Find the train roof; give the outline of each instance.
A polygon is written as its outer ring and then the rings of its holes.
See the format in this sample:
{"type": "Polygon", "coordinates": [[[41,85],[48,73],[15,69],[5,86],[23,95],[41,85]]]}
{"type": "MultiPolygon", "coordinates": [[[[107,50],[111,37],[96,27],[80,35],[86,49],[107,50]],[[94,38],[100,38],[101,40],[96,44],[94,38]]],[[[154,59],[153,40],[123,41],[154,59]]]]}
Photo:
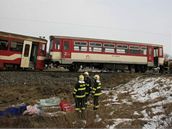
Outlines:
{"type": "Polygon", "coordinates": [[[0,31],[0,36],[11,38],[14,38],[22,40],[30,40],[36,42],[48,43],[47,42],[47,40],[45,39],[40,38],[36,37],[29,36],[18,34],[13,33],[5,32],[0,31]]]}
{"type": "Polygon", "coordinates": [[[50,38],[50,40],[56,38],[68,39],[83,40],[99,41],[108,42],[113,42],[122,43],[126,44],[124,43],[134,44],[143,45],[147,45],[159,47],[163,47],[163,45],[149,43],[145,43],[137,42],[126,41],[112,40],[103,39],[89,38],[79,37],[65,36],[61,36],[51,35],[50,38]]]}

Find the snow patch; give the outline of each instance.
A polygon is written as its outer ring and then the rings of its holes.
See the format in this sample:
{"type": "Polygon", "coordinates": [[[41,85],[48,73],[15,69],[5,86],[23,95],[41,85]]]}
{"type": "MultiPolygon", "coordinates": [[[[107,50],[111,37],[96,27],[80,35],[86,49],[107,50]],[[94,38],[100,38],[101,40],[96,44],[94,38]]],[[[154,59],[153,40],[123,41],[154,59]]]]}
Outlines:
{"type": "Polygon", "coordinates": [[[163,113],[164,111],[163,107],[161,106],[157,106],[159,107],[152,108],[152,112],[155,114],[159,113],[163,113]]]}
{"type": "Polygon", "coordinates": [[[135,110],[133,114],[136,115],[141,115],[136,111],[135,110]]]}
{"type": "Polygon", "coordinates": [[[97,114],[96,113],[96,117],[94,121],[95,122],[99,122],[103,119],[101,118],[99,118],[101,117],[97,114]]]}
{"type": "MultiPolygon", "coordinates": [[[[143,127],[143,129],[150,129],[163,128],[168,127],[168,123],[172,121],[172,113],[167,116],[163,108],[163,105],[170,103],[172,103],[172,80],[168,78],[164,77],[149,77],[147,78],[143,77],[139,77],[135,79],[134,79],[127,83],[126,84],[117,86],[115,89],[110,91],[113,95],[111,99],[110,100],[110,105],[113,104],[122,104],[133,105],[132,101],[133,102],[145,103],[146,102],[150,103],[145,106],[141,107],[140,106],[141,111],[140,113],[140,110],[136,111],[134,111],[133,115],[139,115],[143,114],[143,118],[137,118],[137,120],[142,120],[147,122],[143,127]],[[125,98],[120,98],[120,102],[117,96],[122,93],[127,93],[125,98]],[[149,110],[146,109],[149,108],[149,110]]],[[[135,119],[130,119],[123,118],[119,119],[113,119],[114,124],[112,125],[106,126],[111,129],[116,127],[118,125],[123,122],[133,121],[135,119]]],[[[111,111],[109,115],[110,115],[114,114],[111,111]]]]}
{"type": "Polygon", "coordinates": [[[108,90],[102,90],[102,93],[108,95],[110,91],[108,90]]]}
{"type": "Polygon", "coordinates": [[[146,110],[141,111],[142,115],[143,113],[144,118],[150,118],[146,111],[146,110]]]}
{"type": "Polygon", "coordinates": [[[126,122],[132,121],[132,119],[128,119],[124,118],[122,119],[118,118],[120,119],[113,119],[113,125],[110,125],[106,127],[109,129],[113,129],[118,125],[121,123],[126,122]]]}
{"type": "Polygon", "coordinates": [[[111,116],[114,114],[114,111],[113,111],[108,114],[111,116]]]}

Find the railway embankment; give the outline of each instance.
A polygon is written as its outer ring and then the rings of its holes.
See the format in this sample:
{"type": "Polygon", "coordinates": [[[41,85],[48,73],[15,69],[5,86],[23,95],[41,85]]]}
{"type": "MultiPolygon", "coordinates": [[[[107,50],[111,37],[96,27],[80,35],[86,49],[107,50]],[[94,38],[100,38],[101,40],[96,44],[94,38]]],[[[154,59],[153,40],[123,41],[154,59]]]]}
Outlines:
{"type": "MultiPolygon", "coordinates": [[[[0,127],[25,127],[32,128],[36,127],[38,128],[47,127],[52,128],[56,127],[61,128],[69,127],[106,128],[148,128],[171,127],[172,99],[171,100],[172,84],[172,77],[169,75],[132,74],[130,73],[99,73],[101,77],[103,88],[103,95],[101,96],[101,100],[100,109],[96,112],[93,111],[91,105],[88,107],[85,113],[85,121],[80,121],[75,112],[62,112],[55,108],[52,112],[47,115],[39,116],[31,116],[9,117],[0,117],[0,127]]],[[[20,72],[10,72],[2,71],[0,74],[0,109],[2,109],[14,105],[22,103],[31,103],[36,102],[40,99],[50,98],[55,96],[61,98],[65,96],[73,105],[74,101],[72,95],[73,88],[77,80],[78,75],[82,73],[60,72],[28,72],[24,71],[20,72]]],[[[90,73],[92,77],[96,73],[90,73]]],[[[90,96],[90,103],[92,103],[92,100],[90,96]]]]}

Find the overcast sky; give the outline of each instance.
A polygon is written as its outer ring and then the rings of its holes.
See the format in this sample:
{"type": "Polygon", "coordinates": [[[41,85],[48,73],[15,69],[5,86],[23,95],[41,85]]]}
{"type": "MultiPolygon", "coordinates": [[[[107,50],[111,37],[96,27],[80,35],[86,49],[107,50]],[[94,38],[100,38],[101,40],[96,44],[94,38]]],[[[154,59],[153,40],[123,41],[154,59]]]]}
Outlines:
{"type": "Polygon", "coordinates": [[[4,31],[34,36],[45,36],[47,40],[50,35],[60,35],[80,37],[98,38],[105,39],[120,40],[142,42],[154,43],[159,44],[163,44],[165,49],[165,53],[172,53],[172,0],[0,0],[0,31],[4,31]]]}

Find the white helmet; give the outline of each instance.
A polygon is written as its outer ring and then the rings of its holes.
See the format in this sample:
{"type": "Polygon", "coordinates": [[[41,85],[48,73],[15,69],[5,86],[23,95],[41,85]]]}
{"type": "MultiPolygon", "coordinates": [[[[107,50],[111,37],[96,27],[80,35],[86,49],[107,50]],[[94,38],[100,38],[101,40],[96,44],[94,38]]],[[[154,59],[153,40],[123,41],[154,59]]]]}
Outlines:
{"type": "Polygon", "coordinates": [[[100,80],[100,76],[96,74],[95,76],[94,74],[94,79],[99,80],[100,80]]]}
{"type": "Polygon", "coordinates": [[[84,73],[84,75],[90,76],[89,75],[89,74],[86,70],[84,73]]]}
{"type": "Polygon", "coordinates": [[[84,81],[84,76],[83,75],[79,75],[79,81],[84,81]]]}

